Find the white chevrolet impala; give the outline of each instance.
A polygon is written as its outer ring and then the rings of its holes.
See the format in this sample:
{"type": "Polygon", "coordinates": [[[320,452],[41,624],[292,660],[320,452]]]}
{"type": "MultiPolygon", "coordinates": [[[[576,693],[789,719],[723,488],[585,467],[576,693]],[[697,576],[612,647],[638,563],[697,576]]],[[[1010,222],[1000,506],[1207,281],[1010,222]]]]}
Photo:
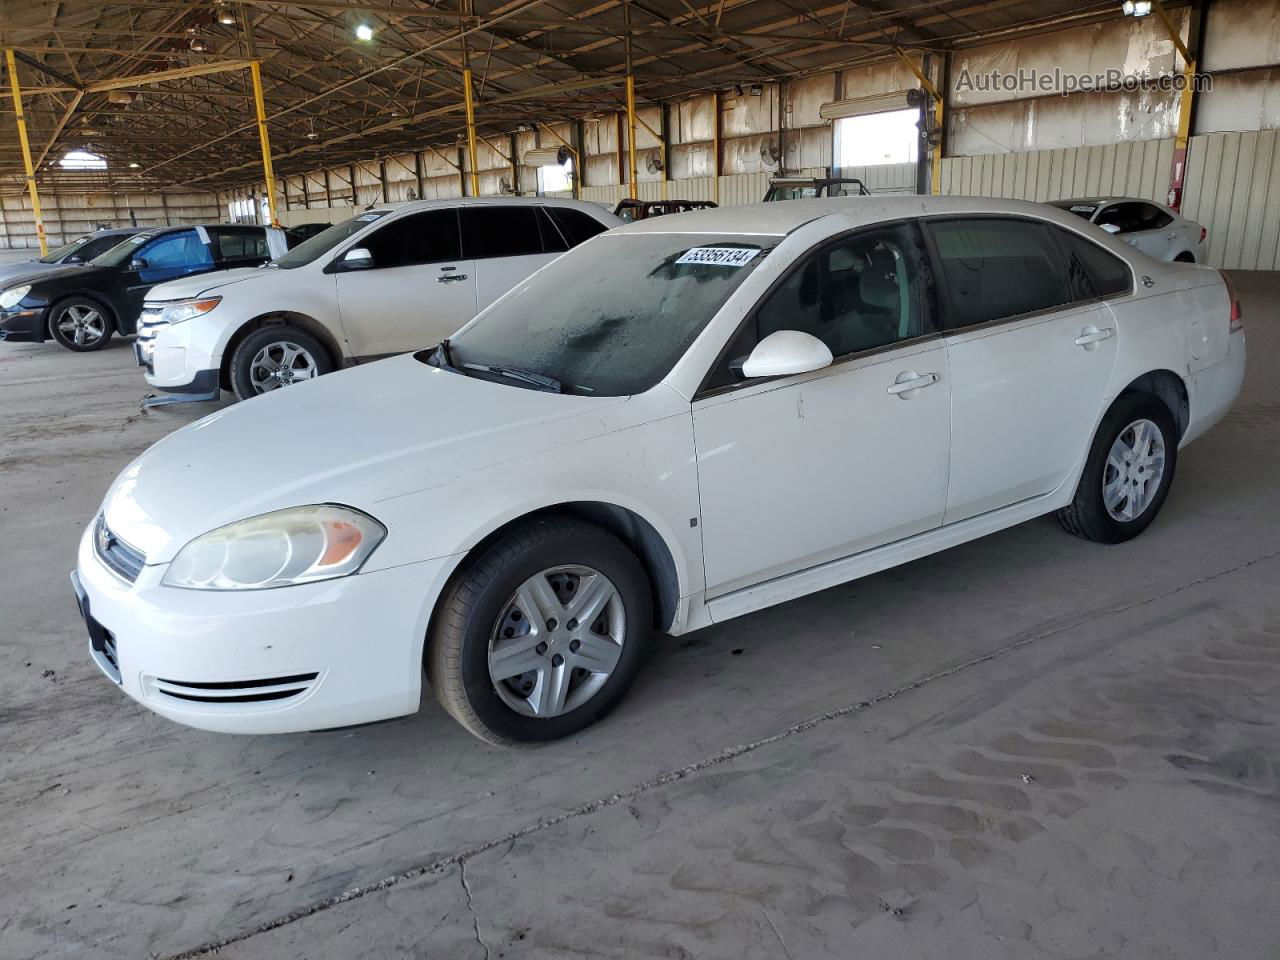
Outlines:
{"type": "Polygon", "coordinates": [[[126,694],[167,718],[215,731],[262,733],[338,727],[413,713],[426,684],[465,728],[493,743],[547,739],[575,732],[612,709],[635,677],[655,630],[678,635],[884,569],[1056,510],[1068,532],[1107,544],[1130,539],[1152,522],[1171,487],[1179,450],[1223,416],[1241,388],[1246,352],[1238,305],[1222,274],[1205,266],[1159,263],[1064,210],[1023,202],[960,198],[884,197],[801,201],[665,216],[601,234],[527,278],[437,349],[347,371],[215,413],[158,442],[119,475],[81,543],[75,580],[95,662],[126,694]]]}

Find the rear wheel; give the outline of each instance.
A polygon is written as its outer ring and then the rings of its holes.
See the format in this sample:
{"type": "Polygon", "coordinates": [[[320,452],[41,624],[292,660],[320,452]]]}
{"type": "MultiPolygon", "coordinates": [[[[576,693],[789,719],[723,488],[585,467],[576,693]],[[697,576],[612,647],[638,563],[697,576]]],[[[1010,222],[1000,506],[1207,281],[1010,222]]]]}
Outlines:
{"type": "Polygon", "coordinates": [[[311,379],[333,371],[334,365],[329,353],[319,340],[305,331],[289,325],[275,325],[261,328],[249,334],[237,347],[232,356],[230,371],[231,386],[238,399],[242,400],[311,379]]]}
{"type": "Polygon", "coordinates": [[[88,297],[71,297],[59,302],[51,309],[49,325],[51,333],[56,342],[68,349],[77,352],[87,352],[101,349],[110,340],[114,330],[109,312],[100,302],[88,297]]]}
{"type": "Polygon", "coordinates": [[[1167,496],[1176,465],[1178,437],[1177,428],[1167,407],[1157,398],[1145,393],[1127,393],[1118,398],[1100,425],[1072,503],[1057,514],[1067,532],[1096,542],[1119,543],[1137,536],[1151,523],[1167,496]]]}
{"type": "Polygon", "coordinates": [[[619,540],[596,526],[569,518],[549,518],[517,529],[481,553],[449,587],[434,618],[426,659],[432,686],[445,709],[470,732],[493,744],[556,739],[576,732],[606,715],[619,702],[636,676],[651,629],[652,604],[648,580],[638,560],[619,540]]]}

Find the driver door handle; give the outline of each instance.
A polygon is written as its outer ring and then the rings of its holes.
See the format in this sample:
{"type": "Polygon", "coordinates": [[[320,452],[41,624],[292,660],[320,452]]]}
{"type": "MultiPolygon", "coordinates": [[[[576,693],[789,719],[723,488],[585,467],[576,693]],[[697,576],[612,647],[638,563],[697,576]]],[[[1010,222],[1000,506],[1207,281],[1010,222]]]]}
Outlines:
{"type": "Polygon", "coordinates": [[[906,394],[911,391],[916,391],[929,386],[937,382],[939,377],[934,373],[917,374],[913,371],[908,371],[899,374],[895,383],[887,388],[887,393],[899,396],[904,399],[910,399],[906,394]]]}
{"type": "Polygon", "coordinates": [[[1091,325],[1083,329],[1081,335],[1074,339],[1075,344],[1089,350],[1097,349],[1100,343],[1112,337],[1115,333],[1114,328],[1104,328],[1100,329],[1091,325]]]}
{"type": "Polygon", "coordinates": [[[455,281],[460,281],[468,279],[468,275],[464,274],[449,274],[436,277],[437,282],[444,283],[455,281]]]}

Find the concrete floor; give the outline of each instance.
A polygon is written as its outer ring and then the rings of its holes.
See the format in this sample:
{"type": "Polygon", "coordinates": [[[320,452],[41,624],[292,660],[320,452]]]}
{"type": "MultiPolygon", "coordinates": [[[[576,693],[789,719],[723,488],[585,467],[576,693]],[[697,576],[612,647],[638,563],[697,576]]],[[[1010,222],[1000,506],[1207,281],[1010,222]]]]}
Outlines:
{"type": "Polygon", "coordinates": [[[209,408],[139,413],[143,384],[125,342],[93,355],[72,355],[52,345],[0,345],[0,539],[6,554],[0,610],[0,957],[390,958],[637,958],[1250,958],[1275,957],[1280,932],[1280,498],[1280,327],[1274,319],[1280,276],[1240,274],[1252,359],[1245,393],[1229,419],[1185,452],[1162,517],[1135,543],[1103,548],[1066,536],[1049,517],[922,561],[678,640],[663,639],[628,700],[604,724],[570,741],[516,752],[488,748],[450,724],[431,699],[414,718],[352,731],[246,739],[202,733],[163,721],[124,699],[89,661],[67,579],[76,540],[117,470],[148,444],[209,408]]]}

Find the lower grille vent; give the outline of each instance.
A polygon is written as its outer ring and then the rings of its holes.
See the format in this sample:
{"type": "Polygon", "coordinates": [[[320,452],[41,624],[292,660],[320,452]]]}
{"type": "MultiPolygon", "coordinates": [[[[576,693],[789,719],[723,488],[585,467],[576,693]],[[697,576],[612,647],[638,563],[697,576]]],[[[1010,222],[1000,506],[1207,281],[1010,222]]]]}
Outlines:
{"type": "Polygon", "coordinates": [[[156,694],[183,701],[216,704],[240,704],[263,703],[285,700],[302,695],[315,683],[319,673],[309,673],[278,677],[236,681],[182,681],[154,678],[149,683],[156,694]]]}

